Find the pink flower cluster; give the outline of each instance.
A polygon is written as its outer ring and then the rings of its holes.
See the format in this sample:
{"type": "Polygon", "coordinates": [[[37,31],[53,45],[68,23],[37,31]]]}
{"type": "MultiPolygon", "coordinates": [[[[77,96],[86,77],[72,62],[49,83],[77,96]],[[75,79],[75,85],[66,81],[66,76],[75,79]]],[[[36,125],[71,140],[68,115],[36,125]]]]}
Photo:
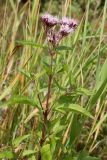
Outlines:
{"type": "Polygon", "coordinates": [[[56,17],[49,14],[44,14],[41,18],[44,25],[45,26],[50,28],[51,27],[55,26],[59,21],[60,20],[56,17]]]}
{"type": "Polygon", "coordinates": [[[74,32],[77,26],[77,20],[73,19],[70,19],[66,17],[63,17],[61,21],[60,22],[61,26],[60,29],[60,33],[64,36],[66,36],[70,33],[74,32]]]}
{"type": "Polygon", "coordinates": [[[44,28],[46,33],[47,39],[52,45],[53,47],[57,47],[61,39],[71,33],[74,32],[78,24],[77,20],[73,19],[70,19],[66,17],[64,17],[60,20],[56,17],[49,14],[44,14],[41,18],[41,19],[43,23],[44,28]],[[60,28],[58,32],[54,30],[56,29],[54,28],[53,27],[59,24],[60,26],[60,28]]]}

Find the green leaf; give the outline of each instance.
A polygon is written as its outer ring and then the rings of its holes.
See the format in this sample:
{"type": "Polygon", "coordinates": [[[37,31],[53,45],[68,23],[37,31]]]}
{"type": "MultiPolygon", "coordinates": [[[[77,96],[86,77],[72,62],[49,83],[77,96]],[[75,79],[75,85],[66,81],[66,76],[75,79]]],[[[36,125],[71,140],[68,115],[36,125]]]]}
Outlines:
{"type": "Polygon", "coordinates": [[[43,146],[41,150],[41,154],[42,160],[52,160],[52,157],[50,148],[50,144],[47,144],[43,146]]]}
{"type": "Polygon", "coordinates": [[[6,150],[0,151],[0,159],[5,159],[3,158],[10,159],[14,159],[14,155],[12,151],[13,150],[7,149],[6,150]]]}
{"type": "Polygon", "coordinates": [[[77,94],[83,95],[83,94],[88,96],[93,95],[93,92],[85,88],[79,88],[75,91],[77,91],[77,94]]]}
{"type": "Polygon", "coordinates": [[[31,78],[31,74],[27,71],[23,69],[19,69],[19,70],[22,74],[28,78],[31,78]]]}
{"type": "Polygon", "coordinates": [[[85,150],[81,151],[80,151],[78,155],[78,159],[76,160],[84,160],[84,157],[85,159],[88,155],[88,152],[85,150]]]}
{"type": "Polygon", "coordinates": [[[72,48],[68,46],[61,46],[57,47],[57,50],[72,50],[72,48]]]}
{"type": "Polygon", "coordinates": [[[43,62],[44,67],[43,65],[44,69],[48,75],[52,74],[52,70],[48,62],[44,61],[43,62]]]}
{"type": "Polygon", "coordinates": [[[96,83],[95,94],[93,95],[92,96],[90,99],[89,103],[87,104],[87,108],[90,107],[91,108],[97,101],[104,92],[107,86],[107,58],[101,69],[101,71],[96,75],[98,75],[97,78],[98,79],[96,83]]]}
{"type": "Polygon", "coordinates": [[[60,120],[58,117],[57,119],[56,119],[52,121],[51,122],[49,126],[49,129],[53,135],[57,134],[63,130],[64,128],[65,130],[65,126],[63,125],[61,125],[60,120]]]}
{"type": "Polygon", "coordinates": [[[47,47],[42,45],[37,44],[34,42],[30,41],[26,41],[22,40],[24,41],[17,41],[15,42],[21,45],[29,45],[34,47],[47,49],[47,47]]]}
{"type": "Polygon", "coordinates": [[[97,91],[101,85],[102,85],[105,80],[107,80],[107,59],[106,59],[103,65],[99,74],[98,75],[97,82],[95,83],[97,83],[96,87],[97,91]]]}
{"type": "Polygon", "coordinates": [[[50,147],[52,155],[53,155],[56,147],[56,138],[55,137],[51,137],[50,140],[50,147]]]}
{"type": "Polygon", "coordinates": [[[88,105],[86,106],[91,106],[95,104],[104,91],[107,84],[107,80],[105,78],[105,80],[101,85],[94,95],[92,96],[88,105]]]}
{"type": "Polygon", "coordinates": [[[78,138],[79,135],[81,131],[81,127],[82,123],[81,125],[80,122],[79,123],[78,118],[76,114],[74,114],[71,126],[70,133],[70,143],[69,141],[70,145],[74,142],[76,138],[78,138]]]}
{"type": "Polygon", "coordinates": [[[20,95],[15,95],[14,97],[13,95],[7,103],[8,105],[21,104],[26,104],[34,106],[36,106],[37,108],[38,104],[38,103],[36,99],[32,99],[26,96],[20,95]]]}
{"type": "Polygon", "coordinates": [[[58,102],[61,104],[63,104],[66,103],[64,104],[72,103],[72,96],[70,95],[61,95],[59,99],[58,98],[58,102]]]}
{"type": "Polygon", "coordinates": [[[95,157],[87,156],[87,157],[82,160],[101,160],[99,158],[95,157]]]}
{"type": "Polygon", "coordinates": [[[73,39],[73,45],[75,45],[78,40],[82,27],[84,18],[83,20],[83,17],[82,19],[78,27],[77,27],[75,35],[73,39]]]}
{"type": "Polygon", "coordinates": [[[36,151],[32,150],[24,150],[22,154],[23,157],[28,156],[29,156],[36,153],[36,151]]]}
{"type": "Polygon", "coordinates": [[[60,103],[56,109],[61,109],[67,112],[71,111],[83,114],[84,115],[93,119],[93,117],[90,112],[89,112],[84,108],[81,106],[77,104],[69,103],[66,103],[62,104],[60,106],[60,103]]]}
{"type": "Polygon", "coordinates": [[[18,147],[20,143],[29,137],[30,137],[29,133],[28,135],[26,135],[18,137],[14,140],[13,140],[12,144],[14,147],[18,147]]]}
{"type": "Polygon", "coordinates": [[[82,114],[89,117],[93,119],[93,117],[90,112],[89,112],[84,108],[81,106],[77,104],[69,104],[68,107],[68,109],[82,114]]]}
{"type": "Polygon", "coordinates": [[[35,156],[33,155],[29,157],[28,160],[35,160],[35,156]]]}
{"type": "Polygon", "coordinates": [[[88,155],[88,152],[84,151],[81,151],[79,154],[78,159],[76,160],[100,160],[100,158],[93,157],[88,155]]]}

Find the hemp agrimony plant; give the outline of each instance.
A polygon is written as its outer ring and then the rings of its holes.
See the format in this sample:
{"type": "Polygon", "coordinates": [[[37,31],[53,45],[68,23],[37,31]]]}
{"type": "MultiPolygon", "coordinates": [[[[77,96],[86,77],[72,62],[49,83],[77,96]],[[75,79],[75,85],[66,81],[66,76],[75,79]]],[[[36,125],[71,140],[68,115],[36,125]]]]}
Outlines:
{"type": "MultiPolygon", "coordinates": [[[[73,19],[70,19],[66,17],[63,17],[61,20],[56,17],[53,16],[49,14],[46,14],[42,16],[41,19],[43,23],[44,29],[46,36],[47,40],[50,44],[52,46],[52,50],[55,50],[56,48],[59,44],[62,39],[67,36],[71,33],[75,31],[76,28],[78,23],[77,24],[77,20],[73,19]],[[59,31],[56,31],[56,27],[58,24],[60,28],[59,27],[59,31]]],[[[52,52],[51,53],[52,55],[52,52]]]]}
{"type": "MultiPolygon", "coordinates": [[[[51,71],[49,75],[48,76],[48,89],[46,97],[46,105],[43,114],[43,122],[42,135],[40,141],[40,146],[42,147],[45,141],[46,130],[47,126],[48,117],[51,107],[49,101],[50,101],[51,93],[51,85],[53,76],[52,72],[53,62],[53,57],[55,53],[56,55],[56,49],[58,46],[61,40],[65,37],[69,35],[69,34],[74,32],[77,26],[77,20],[68,18],[66,17],[61,18],[63,19],[59,19],[58,17],[50,15],[51,14],[44,14],[41,18],[41,20],[43,24],[44,30],[48,44],[48,49],[50,60],[50,67],[51,71]],[[59,26],[59,30],[57,31],[56,27],[59,26]]],[[[38,160],[41,160],[41,156],[39,153],[38,160]]]]}

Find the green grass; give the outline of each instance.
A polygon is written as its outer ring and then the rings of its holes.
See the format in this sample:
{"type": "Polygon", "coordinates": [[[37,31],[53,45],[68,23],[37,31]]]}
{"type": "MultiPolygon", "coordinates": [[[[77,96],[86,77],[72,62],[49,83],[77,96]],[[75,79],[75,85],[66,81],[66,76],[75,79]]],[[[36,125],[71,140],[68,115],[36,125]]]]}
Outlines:
{"type": "Polygon", "coordinates": [[[63,1],[62,5],[57,8],[52,0],[45,6],[46,10],[44,12],[48,10],[59,15],[66,15],[70,17],[75,16],[75,18],[79,19],[79,25],[75,33],[64,39],[61,43],[53,60],[53,66],[52,71],[54,75],[51,87],[51,96],[49,100],[50,108],[50,112],[48,116],[48,121],[45,134],[45,141],[41,148],[40,143],[44,123],[43,116],[43,111],[45,110],[46,102],[46,97],[48,85],[48,77],[51,71],[49,67],[49,58],[47,46],[43,29],[40,19],[41,14],[40,9],[41,5],[39,0],[34,0],[32,5],[26,4],[23,6],[19,6],[11,0],[8,0],[4,6],[3,11],[3,17],[1,18],[0,57],[0,159],[20,159],[37,160],[38,154],[41,154],[43,160],[99,160],[97,159],[106,160],[107,158],[107,115],[106,111],[107,101],[107,58],[106,54],[107,48],[106,40],[107,34],[106,26],[107,12],[107,0],[105,2],[105,4],[100,15],[97,13],[93,15],[92,2],[88,0],[86,6],[86,12],[83,14],[80,10],[79,6],[69,0],[63,1]]]}

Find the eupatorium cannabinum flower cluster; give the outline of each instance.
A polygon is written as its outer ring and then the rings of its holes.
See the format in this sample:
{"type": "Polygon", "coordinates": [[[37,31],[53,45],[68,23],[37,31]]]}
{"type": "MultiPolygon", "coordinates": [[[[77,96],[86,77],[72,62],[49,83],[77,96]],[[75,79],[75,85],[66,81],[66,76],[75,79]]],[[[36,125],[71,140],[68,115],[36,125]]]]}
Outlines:
{"type": "Polygon", "coordinates": [[[54,48],[56,48],[63,37],[64,37],[75,31],[76,28],[78,24],[77,20],[68,18],[66,17],[64,17],[60,20],[58,17],[50,15],[51,14],[44,14],[41,18],[41,19],[43,23],[44,29],[46,34],[47,40],[51,43],[54,48]],[[58,25],[60,26],[59,31],[54,30],[57,29],[53,26],[55,26],[58,25]]]}

